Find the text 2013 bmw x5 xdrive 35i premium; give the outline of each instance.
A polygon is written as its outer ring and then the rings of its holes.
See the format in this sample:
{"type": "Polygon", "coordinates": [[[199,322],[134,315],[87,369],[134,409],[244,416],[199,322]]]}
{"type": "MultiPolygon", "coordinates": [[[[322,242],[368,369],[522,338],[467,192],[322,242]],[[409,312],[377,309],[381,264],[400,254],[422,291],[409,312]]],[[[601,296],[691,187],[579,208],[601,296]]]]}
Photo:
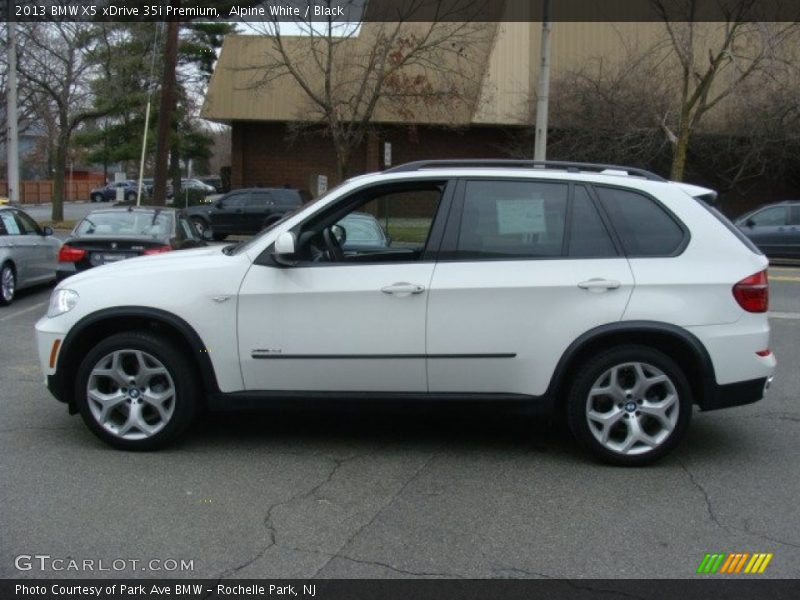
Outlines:
{"type": "Polygon", "coordinates": [[[702,197],[711,190],[669,182],[644,170],[598,165],[504,161],[435,161],[408,165],[351,179],[245,243],[137,258],[74,275],[54,289],[47,315],[36,324],[39,355],[49,389],[99,437],[119,449],[150,449],[164,445],[185,431],[199,407],[219,408],[283,398],[440,399],[522,400],[563,414],[578,441],[601,459],[626,466],[651,462],[673,449],[687,430],[694,406],[707,411],[761,400],[777,363],[769,348],[767,259],[702,197]],[[347,215],[356,211],[374,215],[386,232],[387,247],[347,245],[347,215]]]}

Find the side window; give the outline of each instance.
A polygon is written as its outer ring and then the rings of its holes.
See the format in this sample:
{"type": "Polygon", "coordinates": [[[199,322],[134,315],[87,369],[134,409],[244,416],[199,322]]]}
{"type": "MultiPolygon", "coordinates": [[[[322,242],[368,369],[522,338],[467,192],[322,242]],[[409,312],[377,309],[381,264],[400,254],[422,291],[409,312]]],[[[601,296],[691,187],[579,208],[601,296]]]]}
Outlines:
{"type": "Polygon", "coordinates": [[[19,225],[13,215],[11,211],[3,211],[0,215],[0,219],[2,222],[4,230],[6,235],[21,235],[21,231],[19,225]]]}
{"type": "Polygon", "coordinates": [[[30,218],[27,214],[15,211],[15,217],[19,226],[21,233],[28,235],[39,235],[39,229],[35,222],[30,218]]]}
{"type": "Polygon", "coordinates": [[[456,258],[488,258],[553,257],[562,255],[565,229],[568,188],[568,184],[525,181],[469,181],[466,185],[461,223],[458,237],[456,258]]]}
{"type": "Polygon", "coordinates": [[[361,264],[416,261],[422,258],[445,187],[444,181],[425,182],[382,185],[362,190],[332,207],[324,214],[312,218],[302,226],[298,236],[298,254],[302,262],[323,263],[357,263],[361,264]]]}
{"type": "Polygon", "coordinates": [[[249,195],[245,193],[240,193],[225,198],[223,201],[223,209],[230,209],[243,208],[249,195]]]}
{"type": "Polygon", "coordinates": [[[572,209],[569,243],[569,257],[613,257],[619,255],[601,218],[592,202],[587,190],[584,186],[575,186],[572,209]]]}
{"type": "Polygon", "coordinates": [[[783,226],[787,224],[787,207],[772,207],[760,211],[752,215],[749,220],[750,220],[757,226],[783,226]]]}
{"type": "Polygon", "coordinates": [[[245,206],[249,207],[253,207],[262,208],[271,204],[272,204],[272,195],[268,192],[253,192],[249,194],[245,204],[245,206]]]}
{"type": "Polygon", "coordinates": [[[679,249],[684,238],[684,232],[675,220],[661,207],[649,197],[633,191],[597,186],[596,189],[602,204],[609,216],[615,229],[621,240],[626,254],[630,256],[670,256],[679,249]]]}
{"type": "Polygon", "coordinates": [[[791,207],[791,214],[789,224],[795,226],[800,225],[800,205],[791,207]]]}
{"type": "Polygon", "coordinates": [[[199,237],[195,228],[189,222],[185,217],[179,217],[179,224],[180,230],[183,234],[178,236],[188,240],[198,240],[199,237]]]}

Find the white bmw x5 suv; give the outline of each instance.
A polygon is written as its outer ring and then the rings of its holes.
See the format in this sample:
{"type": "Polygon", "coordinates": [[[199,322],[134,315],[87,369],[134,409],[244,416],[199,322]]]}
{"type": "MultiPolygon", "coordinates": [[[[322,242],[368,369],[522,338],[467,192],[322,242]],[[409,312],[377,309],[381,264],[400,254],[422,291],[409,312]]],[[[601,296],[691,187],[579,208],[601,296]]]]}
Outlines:
{"type": "Polygon", "coordinates": [[[563,415],[579,443],[605,461],[626,465],[649,464],[675,447],[687,429],[694,406],[707,411],[761,400],[777,363],[769,347],[767,259],[703,198],[711,190],[670,182],[644,170],[591,164],[487,160],[418,162],[351,179],[246,242],[121,261],[70,277],[54,290],[47,315],[36,324],[38,351],[49,390],[105,442],[122,449],[154,449],[184,433],[197,410],[256,406],[277,399],[444,399],[516,400],[563,415]]]}

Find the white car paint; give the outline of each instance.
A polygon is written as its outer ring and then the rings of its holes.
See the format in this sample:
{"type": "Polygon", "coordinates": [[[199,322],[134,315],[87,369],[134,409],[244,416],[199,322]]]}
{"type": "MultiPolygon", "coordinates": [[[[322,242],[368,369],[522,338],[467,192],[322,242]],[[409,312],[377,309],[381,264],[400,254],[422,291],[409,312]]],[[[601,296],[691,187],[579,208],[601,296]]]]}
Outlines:
{"type": "Polygon", "coordinates": [[[413,172],[368,175],[351,180],[250,243],[243,252],[229,257],[217,247],[135,259],[91,270],[62,282],[59,287],[75,290],[81,298],[74,310],[53,318],[44,318],[36,324],[40,360],[46,376],[56,372],[48,363],[53,340],[62,339],[79,320],[99,310],[125,306],[151,307],[178,315],[196,331],[206,346],[221,392],[275,390],[490,392],[538,395],[547,389],[559,356],[577,337],[596,326],[624,321],[652,320],[685,328],[701,340],[711,356],[719,384],[773,375],[775,356],[759,357],[754,353],[769,346],[767,314],[748,314],[736,304],[730,289],[738,281],[767,267],[767,259],[749,251],[726,228],[687,194],[686,187],[618,174],[567,173],[555,170],[439,168],[413,172]],[[284,269],[252,264],[277,236],[361,187],[393,181],[452,178],[465,176],[609,183],[654,195],[690,228],[691,238],[682,255],[664,258],[474,262],[317,266],[284,269]],[[378,354],[379,358],[294,360],[273,357],[282,354],[378,354]],[[381,289],[399,282],[423,287],[418,294],[386,295],[381,289]],[[578,288],[579,283],[596,278],[619,282],[618,286],[601,291],[578,288]],[[446,359],[436,355],[514,353],[513,360],[493,358],[446,359]],[[395,353],[420,357],[398,361],[391,358],[395,353]]]}

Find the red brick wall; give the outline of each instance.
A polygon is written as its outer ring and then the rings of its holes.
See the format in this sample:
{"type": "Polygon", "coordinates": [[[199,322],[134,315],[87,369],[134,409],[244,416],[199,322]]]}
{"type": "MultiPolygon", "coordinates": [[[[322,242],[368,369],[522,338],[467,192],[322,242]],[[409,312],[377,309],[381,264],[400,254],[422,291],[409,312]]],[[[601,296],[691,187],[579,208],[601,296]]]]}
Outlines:
{"type": "MultiPolygon", "coordinates": [[[[331,141],[320,133],[309,133],[292,137],[285,123],[234,122],[232,129],[232,160],[231,179],[232,187],[269,186],[281,187],[287,184],[301,190],[309,189],[309,176],[318,174],[327,175],[330,187],[336,183],[336,161],[331,141]]],[[[383,168],[383,144],[387,141],[392,143],[392,165],[421,159],[472,158],[500,158],[508,156],[509,137],[514,131],[491,127],[476,127],[460,129],[437,128],[426,126],[395,126],[382,128],[369,136],[352,158],[349,174],[354,175],[383,168]]]]}

